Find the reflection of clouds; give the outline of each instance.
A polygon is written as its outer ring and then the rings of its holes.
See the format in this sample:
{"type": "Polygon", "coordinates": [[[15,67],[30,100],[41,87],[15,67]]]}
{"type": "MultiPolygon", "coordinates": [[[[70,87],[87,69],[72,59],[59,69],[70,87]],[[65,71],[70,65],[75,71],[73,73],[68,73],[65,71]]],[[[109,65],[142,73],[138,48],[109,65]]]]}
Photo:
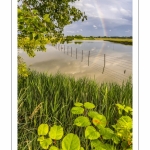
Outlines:
{"type": "MultiPolygon", "coordinates": [[[[65,52],[62,52],[50,46],[49,45],[46,53],[40,52],[39,54],[38,52],[36,57],[32,58],[29,61],[29,58],[25,59],[26,60],[31,62],[27,64],[32,64],[31,69],[35,69],[35,70],[43,72],[44,71],[48,71],[48,73],[53,74],[60,70],[61,73],[65,73],[66,75],[70,75],[75,77],[82,77],[84,76],[93,78],[93,77],[95,73],[95,79],[99,81],[101,80],[102,82],[103,78],[109,79],[108,78],[110,77],[106,76],[110,73],[112,73],[112,78],[115,78],[115,74],[119,73],[120,74],[126,76],[131,74],[132,70],[125,67],[133,66],[129,63],[127,64],[122,61],[124,60],[131,59],[133,58],[127,57],[129,58],[125,57],[128,56],[123,52],[119,53],[119,51],[110,51],[106,50],[107,46],[107,42],[91,44],[91,43],[85,48],[84,47],[87,43],[83,42],[83,48],[88,50],[91,50],[90,62],[90,66],[88,66],[87,60],[87,56],[84,57],[84,62],[81,62],[81,57],[78,57],[78,59],[75,59],[75,56],[73,52],[73,57],[69,57],[71,56],[63,53],[65,52]],[[104,54],[106,54],[105,71],[103,75],[102,72],[104,64],[104,54]],[[126,70],[126,72],[124,75],[124,70],[126,70]],[[105,45],[106,47],[103,46],[105,45]]],[[[75,51],[76,46],[77,45],[73,44],[71,46],[75,51]]],[[[81,50],[79,49],[78,53],[81,50]]],[[[119,78],[121,78],[120,75],[119,78]]],[[[98,41],[93,41],[96,42],[98,41]]]]}

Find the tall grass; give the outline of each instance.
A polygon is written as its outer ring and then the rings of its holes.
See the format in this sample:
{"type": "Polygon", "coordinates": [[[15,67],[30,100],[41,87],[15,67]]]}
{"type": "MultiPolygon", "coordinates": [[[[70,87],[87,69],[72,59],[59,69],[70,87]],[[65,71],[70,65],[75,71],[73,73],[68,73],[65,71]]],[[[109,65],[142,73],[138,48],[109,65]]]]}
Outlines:
{"type": "Polygon", "coordinates": [[[61,74],[51,75],[47,75],[43,73],[39,73],[32,70],[28,78],[19,78],[18,83],[18,149],[21,150],[36,150],[41,149],[37,143],[37,127],[42,123],[47,123],[51,126],[54,124],[58,124],[63,126],[66,133],[73,132],[78,134],[81,138],[81,142],[83,146],[88,144],[86,141],[82,140],[82,136],[83,130],[72,126],[74,118],[77,117],[72,115],[70,111],[74,104],[74,102],[86,102],[86,101],[94,103],[96,106],[95,110],[105,115],[108,121],[108,126],[116,123],[116,119],[118,118],[117,111],[114,104],[119,103],[124,104],[132,107],[132,89],[131,78],[126,83],[122,83],[121,86],[115,83],[105,83],[98,85],[95,81],[86,79],[87,78],[81,78],[75,81],[75,78],[66,76],[61,74]]]}

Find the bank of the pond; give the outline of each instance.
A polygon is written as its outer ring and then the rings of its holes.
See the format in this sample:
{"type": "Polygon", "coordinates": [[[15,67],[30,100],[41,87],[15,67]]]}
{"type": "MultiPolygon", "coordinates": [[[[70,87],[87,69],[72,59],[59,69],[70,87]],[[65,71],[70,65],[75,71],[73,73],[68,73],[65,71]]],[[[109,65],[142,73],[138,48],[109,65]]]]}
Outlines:
{"type": "Polygon", "coordinates": [[[83,40],[100,40],[112,42],[126,45],[132,45],[132,39],[130,38],[96,38],[92,37],[94,38],[90,38],[76,39],[73,40],[80,40],[82,41],[83,40]]]}
{"type": "MultiPolygon", "coordinates": [[[[43,73],[39,73],[34,71],[33,70],[27,78],[19,77],[18,80],[18,150],[27,149],[28,145],[32,150],[40,149],[40,146],[37,141],[37,127],[42,123],[47,123],[50,125],[56,124],[59,125],[63,125],[65,133],[73,132],[78,134],[82,139],[83,133],[83,129],[76,128],[75,126],[72,126],[75,116],[72,115],[70,111],[74,104],[74,102],[91,102],[96,105],[95,110],[100,113],[105,115],[108,121],[107,126],[111,125],[116,123],[116,119],[119,117],[115,105],[117,103],[124,104],[132,107],[132,84],[130,78],[126,83],[122,83],[122,85],[118,85],[117,83],[109,83],[97,84],[94,80],[90,80],[85,78],[76,79],[72,77],[58,73],[54,75],[47,75],[43,73]]],[[[83,139],[82,143],[83,147],[87,144],[83,139]]]]}

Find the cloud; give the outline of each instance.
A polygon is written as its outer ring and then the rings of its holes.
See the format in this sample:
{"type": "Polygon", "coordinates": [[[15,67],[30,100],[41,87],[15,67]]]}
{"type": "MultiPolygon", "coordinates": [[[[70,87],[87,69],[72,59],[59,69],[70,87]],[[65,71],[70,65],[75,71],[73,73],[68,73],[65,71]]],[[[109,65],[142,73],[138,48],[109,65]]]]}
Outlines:
{"type": "Polygon", "coordinates": [[[73,31],[65,31],[71,33],[76,33],[73,31]]]}
{"type": "Polygon", "coordinates": [[[95,8],[92,4],[88,3],[86,3],[85,6],[89,8],[95,8]]]}
{"type": "Polygon", "coordinates": [[[117,34],[120,35],[120,34],[124,35],[131,34],[132,32],[132,0],[85,0],[79,0],[81,1],[76,1],[76,2],[71,5],[73,5],[77,8],[79,9],[87,15],[87,20],[83,22],[79,21],[72,23],[74,24],[68,25],[64,28],[64,33],[66,34],[70,34],[74,32],[66,32],[69,31],[75,31],[74,34],[78,31],[84,35],[102,35],[105,33],[109,34],[114,35],[116,36],[117,34]]]}

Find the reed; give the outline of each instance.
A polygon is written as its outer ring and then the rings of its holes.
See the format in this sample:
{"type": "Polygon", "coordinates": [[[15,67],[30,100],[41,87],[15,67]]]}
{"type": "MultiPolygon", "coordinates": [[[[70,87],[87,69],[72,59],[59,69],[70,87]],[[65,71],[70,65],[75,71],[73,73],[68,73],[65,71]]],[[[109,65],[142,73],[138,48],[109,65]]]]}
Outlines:
{"type": "Polygon", "coordinates": [[[67,133],[72,132],[76,133],[81,137],[81,141],[83,144],[87,144],[86,141],[82,140],[83,130],[79,129],[72,125],[75,118],[70,111],[73,106],[75,102],[87,102],[85,101],[91,102],[96,105],[95,110],[105,115],[108,121],[107,126],[115,124],[118,117],[117,111],[114,104],[119,103],[124,104],[132,107],[132,88],[131,77],[127,82],[123,82],[121,86],[115,83],[105,83],[98,85],[95,81],[84,78],[76,79],[72,77],[58,73],[55,75],[50,75],[43,73],[39,73],[33,70],[27,78],[20,77],[18,81],[18,150],[26,150],[30,149],[35,150],[41,149],[37,143],[37,127],[42,123],[46,123],[51,126],[54,124],[62,125],[64,128],[64,132],[67,133]]]}

